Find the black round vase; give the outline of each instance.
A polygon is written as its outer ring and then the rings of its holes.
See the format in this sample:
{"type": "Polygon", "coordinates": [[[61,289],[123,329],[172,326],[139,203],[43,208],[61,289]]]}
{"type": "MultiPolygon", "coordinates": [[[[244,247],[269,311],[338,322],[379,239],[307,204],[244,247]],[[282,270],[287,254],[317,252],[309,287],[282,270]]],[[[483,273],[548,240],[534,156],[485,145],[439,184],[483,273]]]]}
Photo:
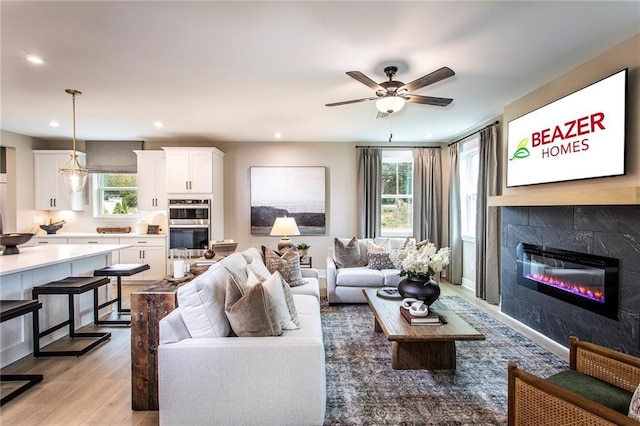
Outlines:
{"type": "Polygon", "coordinates": [[[404,278],[406,279],[401,280],[398,286],[398,291],[403,298],[413,298],[424,301],[425,305],[430,305],[437,300],[440,294],[440,287],[434,280],[430,279],[404,278]]]}

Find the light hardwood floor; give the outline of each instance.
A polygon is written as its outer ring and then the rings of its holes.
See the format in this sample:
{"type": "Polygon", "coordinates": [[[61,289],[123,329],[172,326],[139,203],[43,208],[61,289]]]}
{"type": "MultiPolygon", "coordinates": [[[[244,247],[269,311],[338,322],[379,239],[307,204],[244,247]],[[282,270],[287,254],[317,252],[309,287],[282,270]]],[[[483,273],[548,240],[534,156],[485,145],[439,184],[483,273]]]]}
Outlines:
{"type": "MultiPolygon", "coordinates": [[[[109,330],[112,334],[111,340],[80,357],[49,357],[37,359],[28,356],[2,369],[3,374],[18,373],[44,374],[44,381],[0,408],[0,425],[38,426],[47,425],[71,426],[76,425],[158,425],[158,411],[131,411],[131,400],[130,329],[126,327],[97,327],[87,326],[84,330],[94,329],[109,330]]],[[[535,342],[561,357],[567,360],[569,350],[530,330],[519,323],[500,313],[498,307],[476,299],[469,290],[443,282],[441,286],[443,295],[457,295],[530,338],[535,342]]],[[[126,301],[129,293],[142,286],[124,285],[126,301]]],[[[1,390],[3,394],[11,389],[12,384],[2,384],[1,390]]]]}

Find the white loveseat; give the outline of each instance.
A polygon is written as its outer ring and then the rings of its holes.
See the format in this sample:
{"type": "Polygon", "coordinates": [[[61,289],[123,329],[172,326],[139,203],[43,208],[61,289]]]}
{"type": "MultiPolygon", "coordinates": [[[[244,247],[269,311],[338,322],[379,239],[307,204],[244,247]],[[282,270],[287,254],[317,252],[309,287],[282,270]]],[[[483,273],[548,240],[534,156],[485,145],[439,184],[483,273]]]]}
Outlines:
{"type": "MultiPolygon", "coordinates": [[[[339,267],[335,259],[334,246],[330,247],[326,262],[327,297],[329,303],[367,303],[362,290],[367,288],[396,287],[402,278],[399,275],[399,269],[372,269],[368,266],[367,241],[377,243],[389,239],[389,249],[402,248],[408,238],[397,238],[357,239],[360,250],[360,257],[362,266],[350,267],[339,267]]],[[[350,238],[339,238],[344,243],[348,242],[350,238]]]]}
{"type": "Polygon", "coordinates": [[[179,307],[160,321],[160,344],[158,350],[159,405],[160,425],[321,425],[324,420],[326,400],[324,347],[321,326],[318,275],[315,269],[301,269],[307,284],[291,288],[300,324],[300,329],[284,330],[282,335],[275,337],[226,337],[230,330],[224,314],[224,289],[229,275],[246,276],[247,263],[262,255],[256,248],[229,256],[189,283],[179,289],[178,301],[179,307]],[[204,323],[210,322],[220,337],[207,337],[211,332],[193,325],[194,317],[204,323]],[[180,304],[182,288],[185,304],[180,304]],[[202,300],[202,307],[193,301],[202,300]]]}

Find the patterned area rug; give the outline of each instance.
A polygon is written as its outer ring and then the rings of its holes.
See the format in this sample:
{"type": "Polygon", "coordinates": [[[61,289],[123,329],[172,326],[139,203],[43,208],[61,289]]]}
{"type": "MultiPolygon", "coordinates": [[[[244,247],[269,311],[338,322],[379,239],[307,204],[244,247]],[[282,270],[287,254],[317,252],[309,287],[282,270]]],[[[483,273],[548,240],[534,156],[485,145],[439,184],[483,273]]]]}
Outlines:
{"type": "Polygon", "coordinates": [[[324,425],[507,425],[507,364],[509,360],[530,372],[545,378],[567,368],[567,362],[537,345],[527,338],[456,296],[444,296],[439,299],[487,337],[484,341],[456,342],[457,356],[457,369],[453,371],[393,370],[391,366],[391,343],[380,333],[373,332],[373,315],[368,305],[323,305],[321,309],[326,358],[327,390],[327,408],[324,425]]]}

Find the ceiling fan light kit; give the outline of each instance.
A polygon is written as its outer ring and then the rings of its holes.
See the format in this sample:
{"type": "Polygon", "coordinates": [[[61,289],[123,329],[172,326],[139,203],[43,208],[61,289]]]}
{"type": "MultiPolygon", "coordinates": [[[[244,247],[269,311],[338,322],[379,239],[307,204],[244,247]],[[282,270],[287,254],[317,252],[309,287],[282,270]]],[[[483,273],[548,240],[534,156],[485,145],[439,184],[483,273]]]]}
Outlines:
{"type": "Polygon", "coordinates": [[[391,114],[402,109],[406,102],[424,104],[443,107],[449,105],[454,99],[417,95],[409,92],[417,90],[455,75],[454,71],[447,67],[443,67],[431,73],[421,77],[407,84],[402,82],[393,80],[393,78],[398,69],[394,66],[387,66],[384,71],[388,78],[388,81],[377,83],[359,71],[349,71],[346,74],[375,91],[375,97],[365,98],[326,104],[327,107],[330,107],[375,100],[377,109],[382,113],[387,114],[391,114]]]}
{"type": "Polygon", "coordinates": [[[404,107],[405,103],[405,99],[399,96],[390,95],[386,95],[375,102],[376,106],[379,111],[385,113],[391,114],[400,110],[404,107]]]}

